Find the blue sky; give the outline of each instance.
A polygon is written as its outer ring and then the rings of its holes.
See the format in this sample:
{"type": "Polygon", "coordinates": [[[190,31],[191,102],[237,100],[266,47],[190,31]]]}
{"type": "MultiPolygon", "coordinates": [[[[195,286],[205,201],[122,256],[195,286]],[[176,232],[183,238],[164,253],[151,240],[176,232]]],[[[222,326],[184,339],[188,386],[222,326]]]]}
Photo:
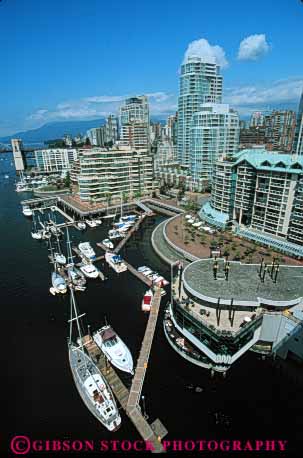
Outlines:
{"type": "Polygon", "coordinates": [[[178,70],[189,44],[197,40],[207,40],[211,47],[219,46],[221,59],[229,64],[222,71],[224,78],[224,100],[239,110],[240,115],[248,115],[252,110],[285,106],[296,107],[303,85],[303,3],[299,0],[233,0],[229,1],[175,0],[116,0],[112,2],[97,0],[1,0],[0,5],[0,49],[1,61],[0,84],[0,135],[6,135],[23,129],[36,128],[48,121],[96,118],[116,110],[124,97],[133,94],[150,94],[151,112],[164,117],[176,108],[178,89],[178,70]],[[248,37],[243,43],[239,54],[240,43],[248,37]]]}

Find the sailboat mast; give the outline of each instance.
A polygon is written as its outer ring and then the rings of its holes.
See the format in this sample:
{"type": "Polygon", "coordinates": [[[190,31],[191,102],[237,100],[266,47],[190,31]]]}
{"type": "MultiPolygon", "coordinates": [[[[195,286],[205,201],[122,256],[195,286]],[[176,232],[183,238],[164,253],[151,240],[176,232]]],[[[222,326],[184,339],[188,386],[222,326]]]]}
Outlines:
{"type": "Polygon", "coordinates": [[[69,233],[68,227],[66,227],[67,241],[67,248],[68,260],[68,264],[72,264],[73,266],[73,258],[71,248],[71,243],[69,233]]]}

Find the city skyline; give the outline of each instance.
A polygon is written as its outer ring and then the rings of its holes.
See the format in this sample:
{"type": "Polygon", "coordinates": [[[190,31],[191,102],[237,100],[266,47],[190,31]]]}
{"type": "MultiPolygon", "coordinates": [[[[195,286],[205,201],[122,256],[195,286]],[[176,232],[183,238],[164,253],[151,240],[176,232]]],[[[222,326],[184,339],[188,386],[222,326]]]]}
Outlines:
{"type": "Polygon", "coordinates": [[[225,83],[222,101],[239,111],[239,115],[247,117],[254,111],[265,109],[286,108],[297,110],[303,86],[303,64],[300,58],[300,24],[303,13],[302,2],[295,0],[289,3],[257,0],[249,17],[237,0],[231,5],[221,1],[211,5],[202,5],[196,0],[188,2],[185,17],[182,11],[175,8],[171,0],[164,5],[157,1],[147,6],[134,0],[125,6],[121,1],[116,6],[104,5],[100,6],[97,1],[92,1],[89,8],[80,0],[73,1],[71,10],[67,1],[63,8],[57,0],[42,7],[37,0],[18,0],[19,9],[6,0],[0,4],[2,34],[6,37],[0,46],[5,64],[1,75],[2,91],[1,97],[2,119],[0,126],[0,135],[4,136],[19,131],[38,127],[50,121],[90,119],[115,114],[125,98],[143,94],[149,96],[151,114],[165,117],[176,110],[180,67],[186,54],[201,52],[216,58],[221,67],[225,83]],[[157,25],[157,34],[143,33],[153,24],[157,25]],[[57,27],[57,18],[64,27],[57,27]],[[164,19],[169,12],[169,23],[164,19]],[[172,40],[177,31],[178,40],[172,40]],[[200,21],[205,15],[208,21],[200,21]],[[283,34],[280,32],[283,18],[283,34]]]}

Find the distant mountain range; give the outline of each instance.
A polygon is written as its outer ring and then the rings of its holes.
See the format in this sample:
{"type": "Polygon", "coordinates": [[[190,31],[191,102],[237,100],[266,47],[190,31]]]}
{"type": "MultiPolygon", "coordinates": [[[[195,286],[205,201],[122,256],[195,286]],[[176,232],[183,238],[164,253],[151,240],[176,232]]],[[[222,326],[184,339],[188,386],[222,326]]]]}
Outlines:
{"type": "MultiPolygon", "coordinates": [[[[99,127],[105,123],[105,118],[100,118],[98,119],[89,120],[83,121],[73,121],[53,122],[47,123],[42,126],[38,128],[26,131],[16,133],[12,135],[3,137],[0,138],[0,142],[5,143],[9,143],[12,138],[18,138],[22,139],[24,143],[28,143],[43,142],[50,140],[62,138],[66,134],[74,136],[80,133],[85,134],[87,130],[92,128],[99,127]]],[[[151,117],[151,121],[165,123],[165,120],[161,119],[157,117],[151,117]]]]}
{"type": "Polygon", "coordinates": [[[11,138],[18,138],[22,139],[24,143],[39,142],[43,142],[49,140],[61,138],[66,134],[74,136],[80,133],[84,134],[88,130],[92,128],[99,127],[105,123],[105,118],[100,118],[98,119],[83,121],[75,121],[53,122],[48,123],[36,129],[28,130],[29,131],[18,132],[12,135],[0,138],[0,142],[5,143],[10,142],[11,138]]]}

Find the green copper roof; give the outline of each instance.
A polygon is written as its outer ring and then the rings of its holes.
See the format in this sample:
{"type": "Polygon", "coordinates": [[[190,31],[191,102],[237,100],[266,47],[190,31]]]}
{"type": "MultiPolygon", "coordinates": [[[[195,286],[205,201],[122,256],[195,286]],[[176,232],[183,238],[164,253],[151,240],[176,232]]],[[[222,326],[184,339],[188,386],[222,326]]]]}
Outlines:
{"type": "Polygon", "coordinates": [[[280,171],[284,172],[293,173],[303,173],[303,157],[299,156],[296,160],[291,154],[287,154],[278,152],[270,152],[264,149],[247,149],[239,152],[235,155],[235,165],[237,165],[245,160],[255,168],[259,169],[280,171]]]}

